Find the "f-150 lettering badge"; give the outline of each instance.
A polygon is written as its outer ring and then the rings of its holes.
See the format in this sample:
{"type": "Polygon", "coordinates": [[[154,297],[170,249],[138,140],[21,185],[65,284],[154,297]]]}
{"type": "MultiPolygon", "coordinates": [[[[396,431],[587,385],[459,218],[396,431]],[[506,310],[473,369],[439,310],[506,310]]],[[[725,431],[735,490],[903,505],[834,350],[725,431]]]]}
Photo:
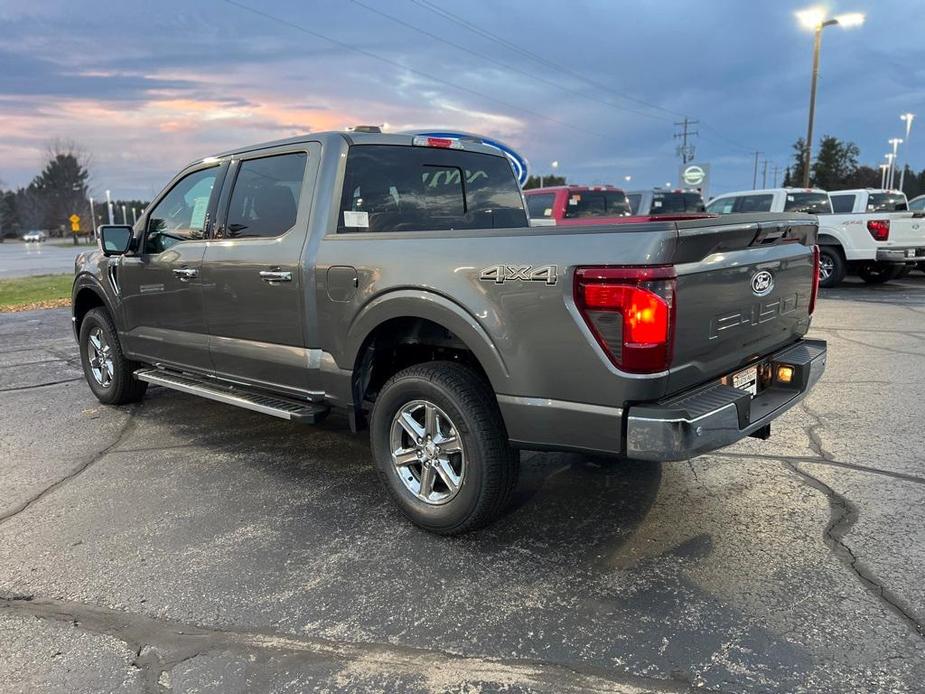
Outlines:
{"type": "Polygon", "coordinates": [[[494,265],[483,269],[480,274],[479,280],[500,284],[511,281],[543,282],[548,285],[556,285],[558,278],[556,265],[533,266],[515,265],[494,265]]]}

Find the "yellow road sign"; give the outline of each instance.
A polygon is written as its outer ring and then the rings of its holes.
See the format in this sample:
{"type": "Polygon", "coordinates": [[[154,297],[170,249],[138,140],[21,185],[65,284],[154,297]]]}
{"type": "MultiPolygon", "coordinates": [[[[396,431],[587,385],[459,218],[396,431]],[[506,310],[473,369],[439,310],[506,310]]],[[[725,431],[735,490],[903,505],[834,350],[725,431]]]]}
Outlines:
{"type": "Polygon", "coordinates": [[[80,217],[76,214],[72,214],[69,218],[71,225],[71,232],[80,232],[80,217]]]}

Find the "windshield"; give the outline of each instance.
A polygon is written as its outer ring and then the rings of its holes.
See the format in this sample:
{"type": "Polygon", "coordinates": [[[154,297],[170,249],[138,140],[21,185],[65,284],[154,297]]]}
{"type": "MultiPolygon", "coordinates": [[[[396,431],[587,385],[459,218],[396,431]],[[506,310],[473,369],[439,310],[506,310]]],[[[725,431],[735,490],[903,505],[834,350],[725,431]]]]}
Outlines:
{"type": "Polygon", "coordinates": [[[652,206],[649,214],[653,216],[672,214],[695,213],[705,213],[705,205],[701,194],[696,192],[654,192],[652,206]]]}
{"type": "Polygon", "coordinates": [[[600,217],[607,217],[628,216],[630,212],[630,207],[624,192],[619,190],[609,191],[600,191],[587,190],[570,192],[568,197],[565,214],[565,218],[600,217]]]}
{"type": "Polygon", "coordinates": [[[821,192],[795,193],[787,193],[784,211],[803,212],[817,214],[827,214],[832,212],[831,204],[827,193],[821,192]]]}
{"type": "Polygon", "coordinates": [[[871,193],[868,197],[867,212],[893,211],[904,211],[908,209],[905,195],[901,193],[871,193]]]}

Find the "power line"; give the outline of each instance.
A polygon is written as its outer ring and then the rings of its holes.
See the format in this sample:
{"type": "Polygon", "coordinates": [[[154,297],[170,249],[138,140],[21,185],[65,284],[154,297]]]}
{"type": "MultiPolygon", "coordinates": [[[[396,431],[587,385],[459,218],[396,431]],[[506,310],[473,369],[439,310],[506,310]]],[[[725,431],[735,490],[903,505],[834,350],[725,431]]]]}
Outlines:
{"type": "Polygon", "coordinates": [[[465,46],[428,31],[358,0],[352,0],[354,4],[366,10],[442,43],[453,47],[473,57],[481,59],[568,93],[617,109],[645,117],[661,120],[668,120],[664,117],[630,108],[605,100],[596,97],[579,90],[570,88],[520,68],[510,63],[487,56],[475,53],[465,46]]]}
{"type": "Polygon", "coordinates": [[[294,22],[274,15],[234,0],[223,0],[228,4],[275,22],[328,42],[342,48],[385,63],[404,71],[420,76],[437,83],[449,86],[460,91],[468,93],[501,105],[518,113],[525,113],[572,130],[611,140],[611,136],[581,128],[541,113],[524,108],[499,99],[479,91],[449,81],[442,77],[438,77],[367,50],[325,35],[294,22]]]}
{"type": "Polygon", "coordinates": [[[617,92],[606,85],[591,79],[585,75],[516,44],[457,15],[437,5],[429,0],[410,0],[414,3],[474,33],[504,46],[510,50],[552,69],[557,70],[617,97],[664,113],[673,117],[683,117],[683,114],[629,95],[617,92]]]}
{"type": "MultiPolygon", "coordinates": [[[[445,9],[428,0],[410,0],[410,1],[475,34],[504,46],[510,50],[545,66],[559,71],[600,90],[615,96],[664,113],[674,117],[686,117],[684,114],[627,94],[617,92],[606,85],[590,78],[585,75],[516,44],[445,9]]],[[[716,135],[703,135],[709,139],[718,139],[736,148],[749,152],[754,150],[729,138],[720,131],[707,123],[701,123],[702,127],[711,131],[716,135]]]]}

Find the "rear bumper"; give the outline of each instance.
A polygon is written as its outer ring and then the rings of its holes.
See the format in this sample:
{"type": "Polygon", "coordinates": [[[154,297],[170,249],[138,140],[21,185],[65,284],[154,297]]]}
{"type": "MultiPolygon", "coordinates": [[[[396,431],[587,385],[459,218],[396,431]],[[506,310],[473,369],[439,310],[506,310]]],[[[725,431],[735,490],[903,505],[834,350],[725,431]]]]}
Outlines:
{"type": "Polygon", "coordinates": [[[915,247],[910,247],[906,248],[882,248],[877,250],[876,257],[877,261],[898,263],[913,262],[925,260],[925,248],[915,247]]]}
{"type": "Polygon", "coordinates": [[[660,461],[686,459],[733,443],[761,429],[802,400],[823,374],[826,363],[826,342],[817,340],[804,340],[766,358],[773,366],[784,364],[795,367],[791,384],[770,386],[753,398],[744,391],[716,383],[656,403],[637,405],[629,408],[626,419],[626,457],[660,461]]]}

